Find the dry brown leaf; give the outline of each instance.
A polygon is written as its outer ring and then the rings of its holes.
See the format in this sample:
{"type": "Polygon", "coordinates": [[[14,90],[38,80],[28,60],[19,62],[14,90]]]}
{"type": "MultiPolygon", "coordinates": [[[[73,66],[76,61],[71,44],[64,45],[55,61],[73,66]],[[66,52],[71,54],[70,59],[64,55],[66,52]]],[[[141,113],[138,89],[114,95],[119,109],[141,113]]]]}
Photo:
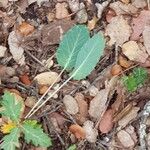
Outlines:
{"type": "Polygon", "coordinates": [[[85,139],[86,135],[85,129],[78,125],[78,124],[74,124],[69,127],[69,131],[74,134],[77,139],[85,139]]]}
{"type": "Polygon", "coordinates": [[[94,123],[92,121],[88,120],[84,123],[83,129],[85,130],[86,136],[87,141],[91,143],[95,143],[97,139],[98,134],[98,130],[95,128],[94,127],[94,123]]]}
{"type": "Polygon", "coordinates": [[[18,29],[19,33],[23,35],[24,36],[26,36],[30,34],[34,31],[34,26],[33,26],[26,22],[24,22],[20,25],[19,25],[18,29]]]}
{"type": "Polygon", "coordinates": [[[106,30],[106,36],[107,34],[110,38],[109,44],[110,46],[116,43],[116,45],[120,46],[121,45],[125,42],[128,41],[129,38],[131,33],[131,29],[129,25],[128,26],[128,22],[122,17],[124,16],[117,16],[113,18],[112,17],[110,24],[107,25],[106,30]]]}
{"type": "Polygon", "coordinates": [[[148,24],[150,23],[150,18],[149,20],[150,16],[150,11],[143,10],[143,12],[142,10],[140,14],[137,18],[133,18],[132,22],[132,26],[133,32],[131,36],[131,40],[137,40],[141,37],[140,36],[144,30],[144,27],[148,24]]]}
{"type": "Polygon", "coordinates": [[[105,107],[107,100],[109,92],[109,89],[103,89],[101,90],[100,90],[96,96],[91,100],[89,110],[89,115],[94,118],[97,119],[100,117],[105,107]]]}
{"type": "Polygon", "coordinates": [[[96,24],[98,20],[99,19],[95,16],[90,20],[88,20],[88,28],[90,31],[94,29],[96,24]]]}
{"type": "Polygon", "coordinates": [[[143,33],[144,47],[145,45],[146,50],[150,56],[150,24],[149,26],[145,26],[143,33]]]}
{"type": "Polygon", "coordinates": [[[118,59],[120,66],[121,66],[125,68],[129,68],[133,63],[130,61],[129,61],[124,57],[120,55],[118,59]]]}
{"type": "Polygon", "coordinates": [[[137,8],[143,8],[147,6],[147,4],[146,0],[132,0],[132,5],[136,7],[137,8]]]}
{"type": "Polygon", "coordinates": [[[113,66],[112,65],[111,72],[111,73],[113,76],[118,75],[122,72],[122,69],[120,65],[116,64],[113,66]]]}
{"type": "Polygon", "coordinates": [[[57,19],[61,19],[66,18],[69,14],[69,13],[67,9],[67,5],[68,7],[67,3],[63,2],[64,3],[58,3],[55,5],[56,13],[56,17],[57,19]]]}
{"type": "Polygon", "coordinates": [[[50,0],[28,0],[29,5],[35,2],[37,2],[37,3],[40,7],[43,2],[48,2],[50,0]]]}
{"type": "Polygon", "coordinates": [[[125,127],[129,122],[137,117],[138,111],[141,109],[138,107],[133,107],[131,111],[125,116],[120,120],[118,121],[118,125],[121,127],[125,127]]]}
{"type": "Polygon", "coordinates": [[[119,17],[119,15],[132,14],[136,14],[138,11],[138,9],[134,6],[130,4],[128,4],[128,5],[123,3],[119,1],[115,2],[110,4],[110,8],[114,10],[119,17]]]}
{"type": "Polygon", "coordinates": [[[115,14],[114,10],[110,9],[110,11],[109,9],[106,15],[106,19],[108,23],[110,23],[112,18],[116,16],[116,12],[115,14]]]}
{"type": "Polygon", "coordinates": [[[20,75],[20,81],[26,85],[31,85],[31,82],[29,76],[25,73],[26,74],[20,75]]]}
{"type": "Polygon", "coordinates": [[[144,51],[141,49],[140,48],[138,44],[134,41],[128,41],[130,42],[126,42],[126,43],[122,45],[122,50],[123,54],[131,60],[138,62],[144,63],[148,57],[148,54],[144,51]]]}
{"type": "Polygon", "coordinates": [[[54,80],[55,81],[57,78],[57,81],[56,82],[56,83],[60,81],[60,78],[58,78],[58,80],[57,77],[58,77],[58,73],[54,72],[44,72],[39,74],[33,79],[37,81],[39,85],[49,85],[53,84],[54,80]]]}
{"type": "Polygon", "coordinates": [[[78,104],[79,110],[79,114],[76,115],[78,116],[76,116],[80,124],[82,124],[86,121],[88,114],[88,105],[84,98],[84,95],[81,93],[76,93],[75,98],[78,104]]]}
{"type": "Polygon", "coordinates": [[[125,148],[129,148],[134,147],[135,144],[133,139],[131,137],[129,133],[124,130],[122,130],[118,132],[117,135],[118,138],[121,143],[125,148]]]}
{"type": "Polygon", "coordinates": [[[12,53],[13,58],[18,64],[23,65],[25,64],[24,50],[20,45],[20,39],[18,33],[17,35],[15,31],[11,31],[13,32],[10,32],[8,39],[8,44],[10,49],[11,55],[12,53]]]}
{"type": "Polygon", "coordinates": [[[0,45],[0,58],[5,56],[5,53],[7,49],[5,46],[0,45]]]}
{"type": "Polygon", "coordinates": [[[103,133],[107,133],[112,130],[113,124],[113,111],[114,110],[110,109],[106,111],[103,116],[100,122],[99,126],[99,130],[103,133]]]}
{"type": "Polygon", "coordinates": [[[27,97],[25,101],[25,105],[29,107],[30,108],[32,108],[35,104],[37,101],[36,97],[34,96],[30,96],[28,97],[27,97]]]}
{"type": "Polygon", "coordinates": [[[54,112],[50,114],[49,117],[51,118],[55,118],[60,129],[63,129],[64,128],[64,124],[66,121],[66,119],[60,114],[56,112],[54,112]]]}
{"type": "Polygon", "coordinates": [[[71,95],[65,95],[64,99],[63,97],[63,102],[68,113],[74,115],[78,113],[79,109],[77,102],[71,95]]]}

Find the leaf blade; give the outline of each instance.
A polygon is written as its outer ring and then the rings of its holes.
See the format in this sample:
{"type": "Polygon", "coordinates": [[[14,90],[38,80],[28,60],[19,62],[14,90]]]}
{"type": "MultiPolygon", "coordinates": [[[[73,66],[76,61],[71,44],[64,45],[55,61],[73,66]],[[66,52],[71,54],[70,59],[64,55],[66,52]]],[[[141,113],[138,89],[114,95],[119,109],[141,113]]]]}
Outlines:
{"type": "Polygon", "coordinates": [[[74,67],[76,60],[77,55],[79,51],[81,48],[90,37],[89,34],[87,27],[84,25],[77,25],[72,28],[64,35],[63,39],[60,44],[59,48],[57,50],[56,57],[59,64],[59,65],[68,70],[70,70],[74,67]]]}
{"type": "Polygon", "coordinates": [[[8,150],[16,150],[16,147],[19,147],[19,143],[20,129],[18,128],[14,128],[11,132],[10,134],[4,136],[2,140],[3,140],[2,144],[0,146],[1,149],[8,150]]]}
{"type": "Polygon", "coordinates": [[[105,41],[103,35],[98,33],[99,34],[96,34],[83,45],[85,46],[83,46],[78,54],[74,70],[72,71],[70,75],[72,75],[75,80],[79,80],[84,78],[88,75],[89,75],[92,70],[93,70],[100,58],[103,53],[103,51],[105,47],[105,41]]]}
{"type": "Polygon", "coordinates": [[[2,101],[2,105],[4,109],[5,110],[0,111],[1,114],[7,117],[8,117],[13,121],[18,122],[20,118],[21,110],[22,105],[21,102],[16,102],[15,98],[14,94],[13,96],[10,92],[5,92],[2,98],[3,98],[2,101]]]}
{"type": "Polygon", "coordinates": [[[48,147],[52,145],[51,139],[45,134],[40,126],[41,125],[36,124],[34,120],[33,122],[31,121],[27,122],[24,122],[23,127],[22,125],[24,135],[26,136],[24,137],[27,143],[28,143],[32,142],[35,146],[39,146],[38,145],[42,147],[48,147]]]}

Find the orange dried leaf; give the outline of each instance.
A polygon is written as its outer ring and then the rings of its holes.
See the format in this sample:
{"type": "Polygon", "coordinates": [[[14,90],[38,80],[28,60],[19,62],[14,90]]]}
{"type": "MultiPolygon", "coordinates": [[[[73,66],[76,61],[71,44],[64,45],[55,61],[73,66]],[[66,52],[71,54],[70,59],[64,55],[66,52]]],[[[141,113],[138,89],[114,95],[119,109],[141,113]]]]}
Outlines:
{"type": "Polygon", "coordinates": [[[129,68],[132,64],[133,63],[129,61],[125,58],[120,55],[119,58],[119,62],[120,66],[124,67],[125,68],[129,68]]]}
{"type": "Polygon", "coordinates": [[[24,36],[26,36],[30,34],[34,31],[34,26],[31,25],[26,22],[23,22],[20,26],[19,24],[18,31],[24,36]]]}
{"type": "Polygon", "coordinates": [[[118,75],[122,72],[122,69],[120,65],[116,64],[112,67],[111,72],[111,73],[113,76],[118,75]]]}
{"type": "Polygon", "coordinates": [[[26,85],[31,85],[31,82],[28,75],[26,74],[20,76],[20,81],[26,85]]]}
{"type": "Polygon", "coordinates": [[[74,134],[77,139],[85,139],[86,135],[85,131],[82,127],[77,124],[74,124],[69,127],[69,131],[74,134]]]}

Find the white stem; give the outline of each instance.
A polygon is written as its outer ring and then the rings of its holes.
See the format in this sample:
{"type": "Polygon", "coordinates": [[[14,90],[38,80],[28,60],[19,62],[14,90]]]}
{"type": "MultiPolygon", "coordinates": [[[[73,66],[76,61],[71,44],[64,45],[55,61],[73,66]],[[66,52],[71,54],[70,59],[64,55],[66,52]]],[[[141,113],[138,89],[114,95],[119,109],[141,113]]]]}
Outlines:
{"type": "Polygon", "coordinates": [[[25,118],[29,117],[28,118],[30,117],[42,107],[47,101],[51,98],[64,86],[70,81],[73,76],[73,75],[69,77],[61,86],[48,97],[42,104],[37,107],[34,111],[30,113],[31,114],[26,117],[25,118]]]}
{"type": "Polygon", "coordinates": [[[54,81],[50,87],[49,85],[49,87],[46,91],[37,102],[29,112],[25,117],[25,119],[29,117],[29,116],[35,108],[36,108],[46,95],[56,82],[60,77],[64,71],[66,69],[63,69],[60,73],[59,75],[54,81]]]}

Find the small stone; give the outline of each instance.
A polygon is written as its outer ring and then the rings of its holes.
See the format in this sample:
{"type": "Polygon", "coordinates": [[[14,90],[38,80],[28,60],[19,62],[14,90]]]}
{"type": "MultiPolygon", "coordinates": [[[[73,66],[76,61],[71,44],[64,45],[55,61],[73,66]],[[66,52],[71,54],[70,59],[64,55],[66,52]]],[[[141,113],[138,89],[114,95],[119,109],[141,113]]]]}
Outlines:
{"type": "Polygon", "coordinates": [[[12,79],[11,77],[9,81],[13,83],[19,82],[19,77],[15,76],[12,77],[12,79]]]}
{"type": "Polygon", "coordinates": [[[89,88],[89,92],[90,96],[94,96],[93,97],[97,95],[98,94],[98,90],[94,85],[89,88]]]}
{"type": "Polygon", "coordinates": [[[72,96],[68,95],[67,95],[63,98],[63,102],[68,113],[73,115],[77,114],[79,110],[78,105],[76,101],[72,96]]]}
{"type": "Polygon", "coordinates": [[[5,56],[5,53],[7,49],[5,46],[0,46],[0,58],[5,56]]]}
{"type": "Polygon", "coordinates": [[[45,93],[48,89],[49,87],[47,85],[43,85],[39,87],[39,94],[41,94],[41,95],[45,93]]]}

